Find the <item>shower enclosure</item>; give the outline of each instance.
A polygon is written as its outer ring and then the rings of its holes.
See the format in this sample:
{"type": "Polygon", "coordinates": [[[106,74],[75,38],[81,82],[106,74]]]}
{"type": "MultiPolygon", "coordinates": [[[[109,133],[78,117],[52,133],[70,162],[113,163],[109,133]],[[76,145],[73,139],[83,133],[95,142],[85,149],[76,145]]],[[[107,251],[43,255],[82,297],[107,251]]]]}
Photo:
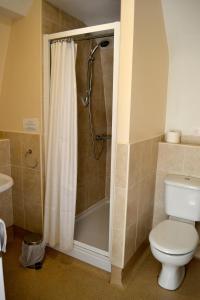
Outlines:
{"type": "MultiPolygon", "coordinates": [[[[48,117],[49,110],[48,108],[51,66],[50,45],[52,41],[59,39],[72,39],[77,46],[76,57],[77,111],[77,116],[78,130],[77,134],[78,140],[77,175],[76,208],[74,232],[74,243],[73,250],[66,253],[72,256],[108,271],[111,271],[111,254],[112,208],[112,204],[114,200],[114,177],[116,141],[117,88],[118,70],[119,32],[119,22],[100,25],[47,35],[44,38],[44,126],[48,117]]],[[[59,247],[55,248],[62,251],[59,247]]],[[[48,133],[44,132],[44,136],[48,133]]]]}

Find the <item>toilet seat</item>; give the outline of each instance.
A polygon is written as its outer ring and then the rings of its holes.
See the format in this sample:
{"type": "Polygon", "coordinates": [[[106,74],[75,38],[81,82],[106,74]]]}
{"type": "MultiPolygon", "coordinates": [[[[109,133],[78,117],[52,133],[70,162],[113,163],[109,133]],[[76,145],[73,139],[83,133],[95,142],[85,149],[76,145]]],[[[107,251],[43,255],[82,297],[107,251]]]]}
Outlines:
{"type": "Polygon", "coordinates": [[[173,255],[182,255],[194,251],[198,244],[199,238],[198,234],[194,226],[189,224],[172,220],[165,220],[157,225],[151,232],[149,236],[149,239],[152,246],[162,252],[173,255]]]}

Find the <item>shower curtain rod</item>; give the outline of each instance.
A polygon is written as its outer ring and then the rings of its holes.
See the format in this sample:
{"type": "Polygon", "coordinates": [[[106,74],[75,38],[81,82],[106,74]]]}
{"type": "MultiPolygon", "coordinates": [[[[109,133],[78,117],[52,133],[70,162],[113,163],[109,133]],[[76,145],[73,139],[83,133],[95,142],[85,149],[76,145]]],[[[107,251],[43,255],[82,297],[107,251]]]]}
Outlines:
{"type": "Polygon", "coordinates": [[[72,40],[77,41],[90,40],[100,38],[112,37],[114,36],[113,32],[112,34],[102,35],[96,35],[91,37],[75,38],[75,36],[60,38],[56,38],[51,40],[50,43],[54,43],[58,41],[68,41],[70,42],[72,40]]]}

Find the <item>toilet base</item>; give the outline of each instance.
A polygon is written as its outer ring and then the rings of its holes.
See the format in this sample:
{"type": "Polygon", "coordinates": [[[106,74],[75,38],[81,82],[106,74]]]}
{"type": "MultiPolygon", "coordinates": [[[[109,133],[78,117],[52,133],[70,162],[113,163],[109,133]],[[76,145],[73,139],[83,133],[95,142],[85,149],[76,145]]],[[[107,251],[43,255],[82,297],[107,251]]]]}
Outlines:
{"type": "Polygon", "coordinates": [[[176,290],[181,284],[185,276],[185,266],[178,267],[173,265],[162,264],[162,268],[158,278],[158,284],[163,288],[170,290],[176,290]]]}

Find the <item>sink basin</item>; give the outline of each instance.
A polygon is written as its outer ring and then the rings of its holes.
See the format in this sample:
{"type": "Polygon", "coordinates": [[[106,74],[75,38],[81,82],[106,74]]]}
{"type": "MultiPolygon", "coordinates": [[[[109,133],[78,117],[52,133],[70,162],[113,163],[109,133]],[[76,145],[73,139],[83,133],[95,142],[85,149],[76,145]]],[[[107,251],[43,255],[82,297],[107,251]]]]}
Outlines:
{"type": "Polygon", "coordinates": [[[14,182],[12,178],[10,176],[0,173],[0,193],[1,193],[7,190],[13,186],[14,182]]]}

